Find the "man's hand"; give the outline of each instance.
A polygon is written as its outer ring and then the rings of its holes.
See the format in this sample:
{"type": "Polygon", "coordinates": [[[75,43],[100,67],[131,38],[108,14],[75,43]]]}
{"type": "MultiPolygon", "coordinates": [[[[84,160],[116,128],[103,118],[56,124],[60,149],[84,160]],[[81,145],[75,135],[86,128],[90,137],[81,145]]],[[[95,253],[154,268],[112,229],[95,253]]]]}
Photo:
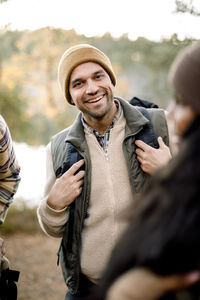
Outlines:
{"type": "Polygon", "coordinates": [[[81,193],[85,174],[85,171],[80,170],[82,171],[77,172],[82,165],[84,164],[84,160],[81,160],[76,163],[66,172],[58,179],[56,181],[50,192],[47,200],[47,204],[52,208],[56,210],[61,210],[66,207],[74,201],[80,194],[81,193]]]}
{"type": "Polygon", "coordinates": [[[137,158],[141,165],[142,170],[146,173],[151,175],[157,171],[160,168],[167,164],[171,158],[170,148],[166,146],[161,137],[158,137],[158,141],[159,147],[160,148],[156,149],[152,147],[140,140],[136,140],[135,143],[138,148],[136,150],[137,158]]]}

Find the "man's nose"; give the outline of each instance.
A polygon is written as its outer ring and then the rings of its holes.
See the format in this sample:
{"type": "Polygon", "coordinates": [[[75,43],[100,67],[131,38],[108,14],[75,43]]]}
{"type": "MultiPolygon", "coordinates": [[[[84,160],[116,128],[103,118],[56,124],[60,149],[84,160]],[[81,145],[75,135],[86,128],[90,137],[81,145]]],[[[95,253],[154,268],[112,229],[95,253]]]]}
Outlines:
{"type": "Polygon", "coordinates": [[[86,93],[89,94],[95,94],[97,92],[98,88],[98,87],[94,80],[89,79],[87,82],[86,93]]]}

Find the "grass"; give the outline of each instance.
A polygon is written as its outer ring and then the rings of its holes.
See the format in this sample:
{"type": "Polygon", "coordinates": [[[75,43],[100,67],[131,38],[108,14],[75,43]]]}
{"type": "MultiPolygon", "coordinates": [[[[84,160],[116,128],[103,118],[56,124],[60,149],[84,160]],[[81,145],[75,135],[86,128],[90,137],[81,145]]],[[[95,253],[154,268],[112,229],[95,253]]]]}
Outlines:
{"type": "Polygon", "coordinates": [[[36,208],[31,208],[27,207],[23,201],[19,202],[18,200],[18,205],[11,205],[8,211],[6,218],[4,222],[0,227],[0,236],[3,235],[13,234],[19,232],[30,234],[41,232],[41,229],[39,225],[36,212],[36,208]]]}

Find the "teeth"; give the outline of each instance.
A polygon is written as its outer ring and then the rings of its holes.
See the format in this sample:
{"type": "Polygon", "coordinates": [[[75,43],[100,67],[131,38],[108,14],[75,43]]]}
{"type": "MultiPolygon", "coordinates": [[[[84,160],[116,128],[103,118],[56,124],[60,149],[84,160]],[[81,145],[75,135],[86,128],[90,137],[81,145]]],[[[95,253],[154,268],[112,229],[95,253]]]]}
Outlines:
{"type": "Polygon", "coordinates": [[[89,103],[93,103],[98,101],[104,97],[102,96],[99,97],[92,100],[88,101],[89,103]]]}

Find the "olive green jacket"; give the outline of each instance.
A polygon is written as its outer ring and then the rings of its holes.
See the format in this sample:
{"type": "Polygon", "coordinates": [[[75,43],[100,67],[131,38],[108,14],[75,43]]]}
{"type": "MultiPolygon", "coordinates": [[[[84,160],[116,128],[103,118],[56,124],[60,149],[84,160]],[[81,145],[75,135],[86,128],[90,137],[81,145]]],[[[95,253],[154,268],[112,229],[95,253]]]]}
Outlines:
{"type": "MultiPolygon", "coordinates": [[[[82,240],[81,236],[84,220],[87,216],[87,210],[89,205],[91,177],[91,164],[88,146],[85,139],[84,130],[81,120],[81,113],[80,113],[72,126],[57,134],[52,140],[51,147],[54,171],[57,177],[61,176],[66,170],[62,167],[64,162],[66,166],[66,160],[70,160],[70,155],[67,148],[72,145],[78,155],[84,159],[85,163],[85,168],[86,174],[84,178],[84,184],[81,195],[74,201],[69,214],[69,220],[66,225],[65,232],[62,240],[61,263],[64,278],[69,290],[72,294],[76,294],[81,287],[80,276],[81,272],[80,261],[81,244],[82,240]],[[70,212],[72,217],[70,220],[70,212]]],[[[116,98],[120,101],[126,121],[125,136],[122,147],[127,166],[131,186],[133,194],[141,192],[148,179],[149,175],[143,172],[136,157],[135,137],[149,121],[139,112],[137,108],[131,105],[127,102],[119,98],[116,98]]],[[[156,109],[152,108],[148,110],[155,131],[156,137],[161,136],[166,144],[169,145],[168,130],[164,112],[162,109],[156,109]]]]}

